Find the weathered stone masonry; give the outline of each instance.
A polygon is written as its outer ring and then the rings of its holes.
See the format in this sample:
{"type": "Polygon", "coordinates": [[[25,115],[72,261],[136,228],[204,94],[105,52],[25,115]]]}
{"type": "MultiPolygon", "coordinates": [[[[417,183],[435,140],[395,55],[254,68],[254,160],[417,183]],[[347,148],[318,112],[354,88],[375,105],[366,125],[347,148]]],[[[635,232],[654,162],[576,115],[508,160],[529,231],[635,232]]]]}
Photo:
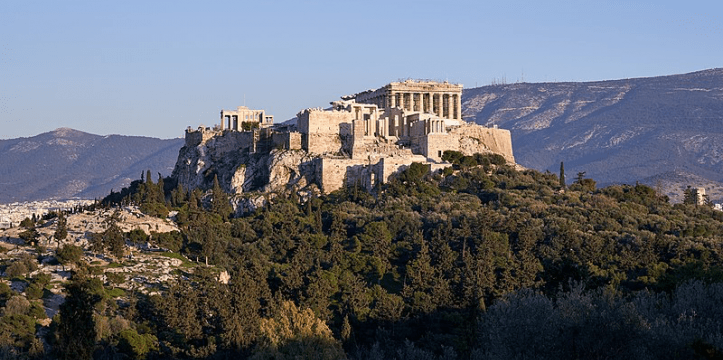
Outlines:
{"type": "Polygon", "coordinates": [[[331,103],[331,109],[306,109],[298,112],[296,125],[273,126],[273,116],[267,116],[263,110],[252,110],[241,106],[235,111],[221,111],[221,126],[186,130],[186,148],[213,142],[231,152],[267,153],[272,150],[302,150],[305,154],[299,159],[314,159],[303,163],[303,168],[313,167],[313,180],[322,192],[328,193],[350,183],[369,189],[388,180],[391,175],[415,162],[427,163],[433,170],[449,166],[441,161],[444,150],[455,150],[469,155],[475,153],[497,153],[505,157],[508,162],[514,163],[510,134],[508,130],[484,127],[463,121],[461,111],[462,85],[442,82],[408,80],[403,82],[393,82],[381,88],[343,97],[331,103]]]}

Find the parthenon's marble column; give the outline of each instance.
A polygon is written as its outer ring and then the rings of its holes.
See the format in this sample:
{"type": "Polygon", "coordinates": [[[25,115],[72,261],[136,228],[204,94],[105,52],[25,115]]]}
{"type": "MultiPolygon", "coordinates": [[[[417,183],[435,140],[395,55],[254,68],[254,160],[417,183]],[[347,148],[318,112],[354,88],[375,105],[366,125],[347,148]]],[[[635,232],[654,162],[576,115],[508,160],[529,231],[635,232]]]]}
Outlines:
{"type": "Polygon", "coordinates": [[[449,105],[452,106],[452,112],[450,118],[452,119],[456,119],[457,117],[457,96],[455,95],[450,95],[449,98],[449,105]]]}
{"type": "Polygon", "coordinates": [[[449,94],[449,104],[450,110],[449,115],[449,119],[455,119],[455,103],[454,96],[453,94],[449,94]]]}
{"type": "Polygon", "coordinates": [[[448,114],[447,119],[453,119],[454,117],[454,105],[453,94],[448,94],[448,114]]]}
{"type": "Polygon", "coordinates": [[[391,93],[388,95],[389,101],[389,106],[390,108],[394,108],[396,105],[396,95],[395,93],[391,93]]]}
{"type": "Polygon", "coordinates": [[[456,105],[457,103],[457,118],[458,120],[462,120],[462,110],[461,97],[460,95],[456,95],[457,100],[456,105]]]}
{"type": "Polygon", "coordinates": [[[456,119],[457,115],[456,106],[456,97],[454,94],[450,94],[450,119],[456,119]]]}
{"type": "Polygon", "coordinates": [[[438,114],[436,114],[440,117],[443,117],[444,112],[443,101],[443,94],[438,94],[438,114]]]}
{"type": "Polygon", "coordinates": [[[448,119],[452,119],[453,117],[453,98],[452,100],[453,95],[451,94],[447,94],[447,114],[446,118],[448,119]]]}

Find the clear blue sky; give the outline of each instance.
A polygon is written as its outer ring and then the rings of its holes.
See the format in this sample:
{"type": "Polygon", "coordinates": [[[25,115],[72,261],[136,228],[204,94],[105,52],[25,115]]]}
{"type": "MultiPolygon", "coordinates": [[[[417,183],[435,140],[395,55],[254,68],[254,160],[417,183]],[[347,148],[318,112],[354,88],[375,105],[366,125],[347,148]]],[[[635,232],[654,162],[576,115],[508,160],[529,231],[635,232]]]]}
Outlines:
{"type": "Polygon", "coordinates": [[[280,122],[292,117],[302,108],[324,106],[343,95],[377,87],[402,78],[438,79],[461,83],[467,88],[484,85],[496,80],[536,82],[601,80],[676,74],[723,66],[723,1],[610,1],[606,0],[544,1],[309,1],[39,1],[1,0],[0,5],[0,139],[31,136],[65,126],[96,134],[140,135],[167,138],[182,136],[186,126],[217,124],[219,111],[245,104],[251,108],[268,110],[280,122]]]}

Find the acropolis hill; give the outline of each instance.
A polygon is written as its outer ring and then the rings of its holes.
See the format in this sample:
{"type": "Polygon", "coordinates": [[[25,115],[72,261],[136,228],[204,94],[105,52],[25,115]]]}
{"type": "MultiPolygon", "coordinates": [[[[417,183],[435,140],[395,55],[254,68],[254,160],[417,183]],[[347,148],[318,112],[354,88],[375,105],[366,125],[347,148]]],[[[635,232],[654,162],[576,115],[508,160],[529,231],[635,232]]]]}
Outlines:
{"type": "Polygon", "coordinates": [[[181,150],[172,176],[185,188],[209,188],[215,175],[226,192],[239,194],[255,190],[266,191],[308,191],[328,193],[338,189],[346,184],[359,186],[371,190],[379,183],[387,182],[391,175],[415,162],[429,165],[432,172],[450,165],[442,160],[444,150],[456,150],[468,155],[476,153],[500,153],[509,163],[514,163],[510,134],[508,130],[484,127],[463,121],[461,103],[462,85],[443,82],[408,80],[401,82],[393,82],[380,88],[342,97],[328,109],[312,108],[299,111],[295,125],[273,125],[273,118],[263,111],[240,107],[235,110],[222,110],[220,124],[212,128],[201,126],[196,129],[186,129],[185,145],[181,150]]]}

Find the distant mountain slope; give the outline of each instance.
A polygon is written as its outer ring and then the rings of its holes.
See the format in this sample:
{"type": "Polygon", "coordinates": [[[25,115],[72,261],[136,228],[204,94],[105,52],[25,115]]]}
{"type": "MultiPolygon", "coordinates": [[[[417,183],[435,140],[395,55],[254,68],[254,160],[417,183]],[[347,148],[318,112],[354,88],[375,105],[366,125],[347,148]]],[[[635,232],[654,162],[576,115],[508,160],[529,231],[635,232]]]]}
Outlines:
{"type": "Polygon", "coordinates": [[[673,196],[685,187],[684,179],[696,179],[719,186],[723,180],[723,69],[712,69],[687,74],[657,77],[581,83],[528,83],[488,86],[466,90],[463,94],[463,113],[467,120],[490,126],[494,125],[511,130],[515,157],[519,163],[527,167],[558,172],[560,161],[564,162],[569,182],[576,173],[582,171],[602,184],[617,183],[628,183],[665,180],[665,174],[678,174],[669,178],[667,189],[673,196]]]}
{"type": "Polygon", "coordinates": [[[65,128],[61,128],[54,131],[27,138],[0,140],[0,203],[48,199],[81,198],[91,198],[106,196],[112,189],[119,190],[134,180],[140,178],[141,173],[148,169],[153,172],[154,182],[158,172],[165,176],[170,175],[184,139],[159,139],[146,137],[114,135],[100,136],[65,128]]]}

